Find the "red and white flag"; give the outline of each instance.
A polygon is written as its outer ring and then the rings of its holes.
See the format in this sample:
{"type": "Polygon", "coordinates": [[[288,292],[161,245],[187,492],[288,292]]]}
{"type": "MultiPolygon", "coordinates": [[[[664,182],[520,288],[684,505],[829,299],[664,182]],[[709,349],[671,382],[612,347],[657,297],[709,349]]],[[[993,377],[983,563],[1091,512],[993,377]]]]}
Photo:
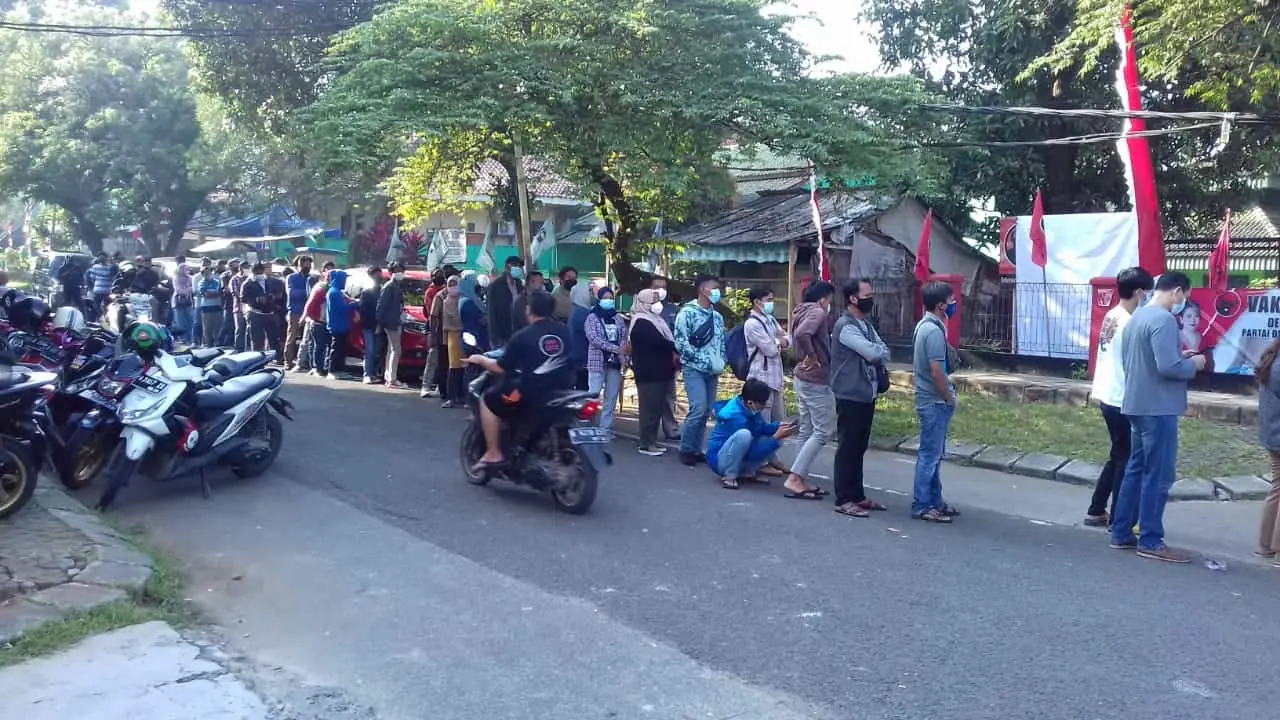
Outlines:
{"type": "Polygon", "coordinates": [[[830,273],[824,236],[823,224],[818,195],[818,186],[815,167],[811,160],[807,162],[810,176],[810,202],[813,222],[817,233],[817,250],[818,272],[819,278],[823,281],[830,281],[830,273]]]}
{"type": "Polygon", "coordinates": [[[1229,288],[1229,260],[1231,212],[1228,208],[1217,243],[1209,258],[1208,275],[1208,283],[1209,289],[1219,292],[1227,292],[1229,288]]]}
{"type": "MultiPolygon", "coordinates": [[[[1155,276],[1166,271],[1165,251],[1153,162],[1147,137],[1132,135],[1146,131],[1145,119],[1128,117],[1124,122],[1122,136],[1118,141],[1118,151],[1124,164],[1130,198],[1137,220],[1139,265],[1155,276]]],[[[1132,113],[1143,109],[1140,93],[1131,8],[1126,4],[1115,36],[1122,57],[1117,72],[1117,88],[1123,109],[1132,113]]]]}
{"type": "Polygon", "coordinates": [[[1047,263],[1047,235],[1044,223],[1044,210],[1041,192],[1037,189],[1034,200],[1029,233],[1031,242],[1031,262],[1045,270],[1047,263]]]}
{"type": "Polygon", "coordinates": [[[932,218],[932,211],[930,208],[926,214],[918,242],[913,273],[916,279],[922,286],[929,281],[931,274],[930,266],[932,218]]]}

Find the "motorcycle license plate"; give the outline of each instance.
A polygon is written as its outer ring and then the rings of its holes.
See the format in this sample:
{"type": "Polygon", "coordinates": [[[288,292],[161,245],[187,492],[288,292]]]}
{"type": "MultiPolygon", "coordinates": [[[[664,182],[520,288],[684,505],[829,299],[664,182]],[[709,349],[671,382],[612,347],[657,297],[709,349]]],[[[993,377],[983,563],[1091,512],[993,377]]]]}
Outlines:
{"type": "Polygon", "coordinates": [[[142,375],[133,381],[132,385],[144,391],[155,394],[163,393],[168,384],[149,375],[142,375]]]}
{"type": "Polygon", "coordinates": [[[582,428],[570,428],[569,435],[572,444],[577,445],[592,445],[607,444],[611,442],[611,432],[609,429],[593,427],[586,427],[582,428]]]}

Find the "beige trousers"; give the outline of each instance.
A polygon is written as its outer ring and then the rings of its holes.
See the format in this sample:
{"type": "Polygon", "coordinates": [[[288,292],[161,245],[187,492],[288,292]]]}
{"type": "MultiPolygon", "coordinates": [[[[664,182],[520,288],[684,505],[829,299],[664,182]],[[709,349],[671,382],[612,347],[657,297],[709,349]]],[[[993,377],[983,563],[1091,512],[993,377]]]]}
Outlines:
{"type": "Polygon", "coordinates": [[[386,352],[385,380],[389,383],[397,381],[398,372],[402,351],[402,329],[382,329],[387,341],[386,352]]]}
{"type": "Polygon", "coordinates": [[[1265,501],[1262,516],[1259,546],[1262,553],[1280,553],[1280,452],[1270,451],[1272,471],[1271,489],[1265,501]]]}

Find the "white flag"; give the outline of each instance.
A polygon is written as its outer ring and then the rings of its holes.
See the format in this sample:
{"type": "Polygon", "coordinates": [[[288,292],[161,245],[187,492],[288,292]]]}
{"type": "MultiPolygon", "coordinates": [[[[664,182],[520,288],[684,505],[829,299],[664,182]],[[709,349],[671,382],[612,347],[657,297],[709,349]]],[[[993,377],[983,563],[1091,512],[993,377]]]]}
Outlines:
{"type": "Polygon", "coordinates": [[[531,245],[531,253],[532,257],[527,260],[536,265],[538,259],[542,254],[555,247],[556,243],[556,234],[553,220],[549,218],[542,225],[539,231],[535,236],[531,245]]]}
{"type": "Polygon", "coordinates": [[[404,249],[399,232],[399,222],[397,218],[389,244],[386,257],[386,263],[389,265],[394,262],[399,262],[404,249]]]}
{"type": "Polygon", "coordinates": [[[477,266],[486,274],[492,273],[496,267],[496,263],[493,252],[494,222],[489,222],[487,228],[486,233],[476,261],[477,266]]]}
{"type": "Polygon", "coordinates": [[[439,229],[433,232],[428,248],[426,266],[429,270],[433,271],[441,266],[444,257],[443,236],[439,229]]]}

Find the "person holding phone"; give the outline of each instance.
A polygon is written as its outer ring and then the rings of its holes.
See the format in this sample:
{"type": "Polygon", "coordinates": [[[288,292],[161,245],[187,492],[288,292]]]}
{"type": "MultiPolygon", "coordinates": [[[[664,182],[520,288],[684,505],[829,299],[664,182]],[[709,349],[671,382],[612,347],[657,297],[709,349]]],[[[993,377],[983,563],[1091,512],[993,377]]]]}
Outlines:
{"type": "Polygon", "coordinates": [[[722,488],[734,490],[739,489],[742,481],[755,481],[757,472],[774,456],[784,439],[795,433],[795,424],[768,422],[762,415],[771,400],[772,390],[766,383],[755,379],[747,379],[739,395],[729,400],[718,402],[714,408],[716,422],[708,442],[707,463],[720,477],[722,488]]]}
{"type": "Polygon", "coordinates": [[[884,511],[886,506],[866,497],[864,481],[864,457],[869,446],[878,392],[877,366],[889,360],[889,349],[870,322],[870,315],[874,307],[874,293],[872,283],[866,279],[855,279],[844,285],[840,293],[842,312],[833,329],[830,344],[830,386],[836,404],[837,447],[834,469],[835,511],[847,517],[866,518],[870,511],[884,511]]]}

